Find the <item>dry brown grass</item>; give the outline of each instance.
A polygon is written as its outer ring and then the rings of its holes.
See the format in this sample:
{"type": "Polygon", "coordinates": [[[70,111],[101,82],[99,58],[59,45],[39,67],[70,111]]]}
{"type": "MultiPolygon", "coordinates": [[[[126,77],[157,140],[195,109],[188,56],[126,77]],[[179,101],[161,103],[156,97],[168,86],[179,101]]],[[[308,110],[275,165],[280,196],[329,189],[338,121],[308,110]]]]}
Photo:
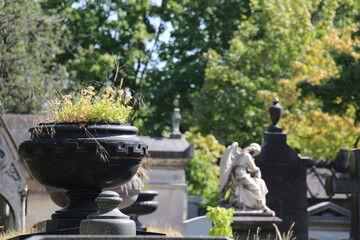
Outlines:
{"type": "Polygon", "coordinates": [[[162,233],[166,234],[166,236],[183,236],[180,230],[169,225],[161,226],[155,225],[157,226],[151,226],[147,227],[147,231],[149,232],[153,232],[162,233]]]}
{"type": "Polygon", "coordinates": [[[4,232],[0,232],[0,240],[5,240],[10,238],[15,237],[21,234],[20,232],[14,231],[6,231],[4,232]]]}
{"type": "Polygon", "coordinates": [[[276,236],[276,240],[295,240],[295,237],[293,235],[293,228],[295,224],[294,222],[290,227],[290,228],[287,233],[285,233],[281,234],[279,229],[276,224],[273,224],[274,228],[275,228],[276,236]]]}

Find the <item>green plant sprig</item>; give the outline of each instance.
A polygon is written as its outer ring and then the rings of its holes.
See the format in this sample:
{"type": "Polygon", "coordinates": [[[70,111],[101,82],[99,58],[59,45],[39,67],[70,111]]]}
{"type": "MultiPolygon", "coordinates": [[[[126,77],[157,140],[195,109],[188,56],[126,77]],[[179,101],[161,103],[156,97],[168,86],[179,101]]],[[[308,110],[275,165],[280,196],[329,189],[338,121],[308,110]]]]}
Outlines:
{"type": "Polygon", "coordinates": [[[93,86],[81,89],[80,96],[72,95],[62,95],[50,101],[51,109],[49,113],[49,117],[43,123],[118,123],[116,124],[126,123],[133,107],[130,104],[132,97],[126,93],[123,89],[118,89],[112,86],[108,86],[98,93],[96,93],[93,86]]]}
{"type": "Polygon", "coordinates": [[[231,225],[233,221],[232,218],[234,213],[234,209],[230,208],[228,209],[221,207],[213,207],[209,206],[205,209],[208,211],[206,215],[212,222],[213,226],[210,230],[208,234],[210,236],[216,236],[233,237],[233,234],[231,225]]]}

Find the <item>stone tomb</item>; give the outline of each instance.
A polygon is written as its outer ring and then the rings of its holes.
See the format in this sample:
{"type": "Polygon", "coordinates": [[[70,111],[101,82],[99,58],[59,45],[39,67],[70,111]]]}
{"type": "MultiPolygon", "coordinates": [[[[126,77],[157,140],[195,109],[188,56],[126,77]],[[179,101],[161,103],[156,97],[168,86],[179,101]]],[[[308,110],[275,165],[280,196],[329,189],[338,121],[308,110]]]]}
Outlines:
{"type": "Polygon", "coordinates": [[[173,132],[169,138],[161,137],[154,137],[140,136],[140,139],[147,143],[151,159],[151,165],[149,175],[148,185],[149,189],[158,191],[159,195],[156,199],[158,202],[158,209],[150,215],[144,216],[140,216],[139,219],[145,226],[164,227],[168,227],[170,226],[181,231],[184,222],[187,218],[187,207],[188,203],[187,194],[187,184],[185,178],[184,165],[193,158],[194,150],[193,145],[188,143],[182,136],[179,130],[180,110],[175,108],[173,116],[173,132]]]}
{"type": "Polygon", "coordinates": [[[314,205],[308,208],[309,237],[310,240],[330,240],[345,239],[349,237],[350,227],[350,211],[329,201],[325,201],[314,205]]]}
{"type": "Polygon", "coordinates": [[[261,169],[262,177],[266,183],[269,192],[266,196],[268,207],[275,211],[277,217],[283,220],[279,227],[281,232],[287,232],[295,221],[294,232],[296,239],[303,240],[308,239],[307,207],[306,184],[306,173],[307,161],[299,157],[296,152],[287,145],[287,133],[283,132],[281,127],[276,124],[280,120],[282,108],[278,103],[278,99],[274,99],[274,103],[270,108],[270,113],[273,124],[269,127],[268,131],[264,132],[263,137],[262,150],[255,160],[256,165],[261,169]]]}

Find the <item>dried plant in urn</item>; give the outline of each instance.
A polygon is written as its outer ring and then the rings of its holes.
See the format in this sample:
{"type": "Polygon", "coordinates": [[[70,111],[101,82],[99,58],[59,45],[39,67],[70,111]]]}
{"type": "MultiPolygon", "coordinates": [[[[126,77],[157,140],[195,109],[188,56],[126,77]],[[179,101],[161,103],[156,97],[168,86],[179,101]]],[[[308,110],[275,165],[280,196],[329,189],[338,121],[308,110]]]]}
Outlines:
{"type": "Polygon", "coordinates": [[[124,90],[109,86],[98,92],[90,86],[81,90],[79,95],[60,95],[49,103],[50,108],[48,116],[38,125],[30,128],[31,138],[20,145],[20,153],[33,177],[39,182],[49,188],[65,189],[70,203],[64,208],[52,214],[52,223],[47,225],[54,227],[46,230],[57,230],[63,228],[78,227],[81,220],[90,214],[96,212],[97,206],[94,200],[103,189],[116,187],[127,183],[135,176],[143,178],[145,166],[141,167],[142,171],[138,172],[141,162],[147,155],[147,145],[136,136],[138,129],[127,123],[135,99],[124,90]]]}

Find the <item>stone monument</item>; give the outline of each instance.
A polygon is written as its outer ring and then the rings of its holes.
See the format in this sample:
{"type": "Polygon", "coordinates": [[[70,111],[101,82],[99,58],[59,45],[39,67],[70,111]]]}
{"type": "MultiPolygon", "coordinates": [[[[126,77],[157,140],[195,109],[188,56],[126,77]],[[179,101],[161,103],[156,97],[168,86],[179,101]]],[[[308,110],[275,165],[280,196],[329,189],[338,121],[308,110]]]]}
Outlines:
{"type": "Polygon", "coordinates": [[[268,207],[275,211],[276,215],[284,221],[279,226],[281,232],[287,232],[293,223],[295,223],[294,232],[296,239],[303,240],[308,239],[307,204],[307,198],[306,193],[307,187],[306,180],[307,162],[299,157],[297,153],[287,145],[286,139],[287,135],[278,124],[282,114],[282,109],[277,98],[275,98],[271,107],[270,105],[270,115],[272,120],[272,124],[267,131],[264,132],[263,136],[262,151],[255,159],[256,165],[261,169],[262,177],[266,183],[270,193],[266,195],[268,207]]]}

